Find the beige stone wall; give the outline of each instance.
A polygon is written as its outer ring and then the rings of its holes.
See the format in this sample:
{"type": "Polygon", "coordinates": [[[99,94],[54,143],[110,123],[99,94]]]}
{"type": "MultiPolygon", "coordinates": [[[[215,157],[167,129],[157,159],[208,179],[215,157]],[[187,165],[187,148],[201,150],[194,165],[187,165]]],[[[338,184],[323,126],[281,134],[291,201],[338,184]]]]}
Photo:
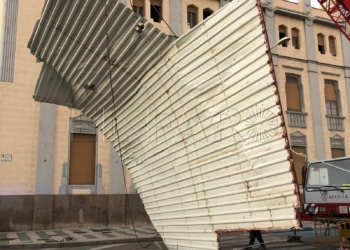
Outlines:
{"type": "Polygon", "coordinates": [[[35,189],[36,167],[37,154],[38,132],[40,107],[39,103],[33,101],[32,97],[37,79],[42,65],[36,63],[36,59],[30,54],[27,45],[36,21],[40,18],[41,10],[45,0],[37,0],[33,1],[19,1],[18,19],[14,79],[13,83],[0,82],[0,154],[12,154],[12,162],[0,162],[0,194],[33,194],[35,189]]]}
{"type": "MultiPolygon", "coordinates": [[[[279,15],[275,15],[275,41],[279,41],[279,25],[283,25],[287,27],[287,36],[291,37],[292,28],[297,28],[299,31],[299,37],[300,49],[295,49],[292,45],[292,41],[288,41],[287,47],[277,46],[277,53],[280,54],[291,57],[296,57],[302,59],[306,59],[307,57],[305,35],[304,21],[296,19],[289,17],[279,15]]],[[[288,61],[287,63],[293,63],[288,61]]],[[[273,46],[272,43],[271,46],[273,46]]]]}
{"type": "MultiPolygon", "coordinates": [[[[349,129],[347,119],[345,119],[345,131],[341,132],[329,131],[327,126],[325,100],[324,95],[324,79],[331,79],[338,82],[341,95],[342,109],[343,116],[347,117],[349,113],[348,108],[348,99],[346,95],[346,90],[344,72],[343,68],[336,68],[336,66],[343,66],[343,53],[341,44],[340,31],[336,28],[313,23],[314,35],[314,43],[316,54],[318,78],[318,83],[320,99],[320,106],[322,117],[323,134],[318,136],[323,136],[326,158],[331,159],[330,137],[337,134],[344,138],[348,137],[349,129]],[[325,54],[319,53],[317,49],[317,33],[321,33],[325,35],[325,54]],[[328,37],[332,35],[336,38],[336,56],[331,55],[329,51],[329,46],[328,37]],[[334,76],[322,74],[322,72],[327,72],[335,74],[339,74],[339,76],[334,76]]],[[[310,161],[316,160],[315,157],[314,137],[312,119],[312,113],[310,97],[310,88],[308,76],[308,71],[305,36],[304,21],[280,15],[275,15],[275,40],[279,41],[278,32],[278,26],[282,24],[288,28],[287,37],[291,35],[291,28],[295,27],[299,29],[300,50],[294,49],[290,41],[287,47],[278,46],[277,49],[278,54],[283,57],[289,57],[301,59],[300,61],[292,60],[288,60],[280,57],[278,60],[278,84],[281,97],[282,106],[286,108],[285,77],[286,72],[301,75],[301,79],[303,84],[305,111],[308,113],[307,118],[307,128],[303,129],[290,127],[288,125],[287,116],[285,110],[284,113],[286,120],[288,133],[291,134],[298,131],[306,135],[307,141],[307,151],[310,161]],[[283,68],[282,64],[303,69],[303,71],[283,68]]],[[[312,15],[328,18],[327,14],[321,9],[312,8],[312,15]]],[[[282,0],[277,0],[274,5],[287,8],[292,3],[282,0]]],[[[346,149],[346,153],[349,152],[349,143],[345,139],[346,149]]],[[[301,5],[301,2],[295,5],[301,5]]]]}
{"type": "Polygon", "coordinates": [[[185,33],[190,30],[190,27],[187,22],[187,6],[190,5],[194,5],[198,8],[197,13],[198,23],[202,22],[203,20],[203,10],[208,8],[214,11],[218,10],[219,8],[219,1],[205,0],[182,0],[182,19],[183,21],[182,25],[183,29],[183,33],[185,33]]]}
{"type": "MultiPolygon", "coordinates": [[[[164,20],[160,20],[162,21],[160,23],[152,21],[154,20],[150,18],[151,8],[149,0],[145,0],[145,15],[144,17],[157,28],[163,31],[164,33],[168,35],[172,35],[169,29],[165,22],[167,22],[169,24],[170,19],[169,10],[169,1],[167,0],[163,0],[162,3],[162,12],[161,14],[164,20]]],[[[131,6],[130,0],[126,0],[126,6],[130,8],[131,6]]]]}
{"type": "Polygon", "coordinates": [[[295,1],[279,0],[274,0],[273,3],[273,7],[280,7],[296,11],[300,12],[304,11],[302,9],[302,4],[300,0],[299,1],[295,1]]]}
{"type": "Polygon", "coordinates": [[[343,59],[340,32],[337,28],[330,27],[322,25],[316,23],[312,26],[314,26],[314,36],[316,49],[318,45],[317,42],[317,35],[318,33],[322,33],[325,37],[324,42],[325,40],[325,54],[321,54],[317,49],[316,53],[316,57],[318,62],[337,65],[343,65],[343,59]],[[330,52],[329,46],[329,42],[328,37],[333,35],[336,39],[336,56],[331,55],[330,52]]]}

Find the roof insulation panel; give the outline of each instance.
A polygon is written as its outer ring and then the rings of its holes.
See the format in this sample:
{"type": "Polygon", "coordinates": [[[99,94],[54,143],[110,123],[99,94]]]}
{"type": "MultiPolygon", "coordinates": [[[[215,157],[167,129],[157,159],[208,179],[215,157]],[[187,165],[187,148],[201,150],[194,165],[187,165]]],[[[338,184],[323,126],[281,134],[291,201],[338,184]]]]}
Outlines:
{"type": "Polygon", "coordinates": [[[35,101],[59,104],[80,110],[94,122],[119,153],[131,174],[132,180],[151,220],[169,249],[218,249],[217,233],[227,230],[289,228],[298,225],[295,208],[299,205],[297,187],[294,183],[293,168],[289,160],[288,141],[286,133],[260,5],[255,0],[233,1],[175,41],[117,1],[88,1],[84,0],[60,1],[48,0],[28,46],[32,54],[44,62],[34,95],[35,101]]]}

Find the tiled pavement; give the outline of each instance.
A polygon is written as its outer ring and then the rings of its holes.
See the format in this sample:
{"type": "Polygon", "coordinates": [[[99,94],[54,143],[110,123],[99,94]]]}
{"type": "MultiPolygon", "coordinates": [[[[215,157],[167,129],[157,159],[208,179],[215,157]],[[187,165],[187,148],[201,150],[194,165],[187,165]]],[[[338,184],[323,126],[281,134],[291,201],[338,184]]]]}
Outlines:
{"type": "MultiPolygon", "coordinates": [[[[0,233],[0,249],[40,248],[51,247],[59,247],[91,245],[96,245],[137,242],[132,226],[120,226],[122,227],[87,229],[75,229],[48,230],[36,231],[18,232],[0,233]]],[[[141,241],[149,241],[158,234],[155,229],[151,224],[146,226],[140,226],[134,227],[138,237],[141,241]]],[[[155,240],[162,240],[158,235],[155,240]]]]}
{"type": "MultiPolygon", "coordinates": [[[[132,226],[122,226],[120,227],[88,229],[84,228],[74,229],[49,230],[37,231],[18,232],[0,233],[0,249],[30,249],[68,247],[91,246],[124,243],[133,243],[137,242],[132,226]]],[[[302,236],[305,241],[308,237],[309,244],[290,244],[286,243],[287,235],[292,235],[291,231],[284,230],[277,232],[263,232],[263,237],[269,244],[269,249],[273,248],[278,249],[285,248],[285,250],[292,248],[301,250],[312,249],[316,249],[312,243],[314,240],[314,231],[308,230],[298,231],[296,235],[302,236]]],[[[226,234],[219,237],[222,249],[234,249],[242,247],[247,244],[248,236],[244,232],[241,236],[226,234]]],[[[157,234],[155,228],[151,225],[145,226],[136,226],[135,230],[140,241],[145,242],[151,241],[157,234]]],[[[162,241],[158,235],[155,239],[157,241],[162,241]]]]}

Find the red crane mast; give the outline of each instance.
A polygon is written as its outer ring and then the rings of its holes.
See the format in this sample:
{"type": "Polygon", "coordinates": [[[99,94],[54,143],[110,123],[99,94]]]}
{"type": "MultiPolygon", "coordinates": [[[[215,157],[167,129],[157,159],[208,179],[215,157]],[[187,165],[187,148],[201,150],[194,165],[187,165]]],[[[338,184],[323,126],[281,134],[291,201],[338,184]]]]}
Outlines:
{"type": "Polygon", "coordinates": [[[350,0],[318,0],[318,1],[322,7],[328,14],[333,21],[345,36],[350,42],[350,0]]]}

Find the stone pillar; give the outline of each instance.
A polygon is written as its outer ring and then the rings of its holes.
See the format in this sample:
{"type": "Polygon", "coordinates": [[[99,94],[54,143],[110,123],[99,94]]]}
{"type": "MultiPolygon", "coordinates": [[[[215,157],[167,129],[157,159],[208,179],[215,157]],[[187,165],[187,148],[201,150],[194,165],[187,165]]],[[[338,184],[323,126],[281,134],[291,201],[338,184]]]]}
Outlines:
{"type": "Polygon", "coordinates": [[[323,133],[323,123],[326,121],[322,117],[320,106],[320,95],[319,88],[318,69],[316,59],[316,52],[314,36],[313,23],[311,13],[311,0],[303,0],[303,10],[307,15],[304,26],[305,26],[305,35],[308,64],[308,72],[310,91],[310,96],[312,112],[313,128],[315,147],[316,160],[317,159],[321,160],[325,159],[325,153],[324,140],[322,135],[323,133]]]}
{"type": "Polygon", "coordinates": [[[112,144],[111,143],[110,154],[110,194],[123,194],[125,193],[124,180],[122,168],[121,159],[116,152],[112,144]]]}
{"type": "Polygon", "coordinates": [[[36,177],[36,181],[35,194],[52,194],[53,182],[55,151],[56,124],[56,105],[44,103],[40,103],[40,115],[39,128],[38,149],[37,162],[36,177]]]}
{"type": "Polygon", "coordinates": [[[182,0],[169,0],[170,17],[170,21],[169,25],[173,31],[174,31],[175,35],[171,33],[170,36],[175,36],[179,37],[181,36],[183,32],[182,27],[183,22],[182,13],[182,0]]]}
{"type": "MultiPolygon", "coordinates": [[[[347,114],[349,118],[350,116],[350,75],[350,54],[349,56],[350,50],[350,43],[347,39],[342,33],[341,36],[342,52],[343,56],[344,64],[345,75],[344,73],[345,79],[346,91],[348,99],[347,98],[348,110],[349,114],[347,114]]],[[[346,115],[344,114],[343,114],[344,116],[346,115]]]]}

